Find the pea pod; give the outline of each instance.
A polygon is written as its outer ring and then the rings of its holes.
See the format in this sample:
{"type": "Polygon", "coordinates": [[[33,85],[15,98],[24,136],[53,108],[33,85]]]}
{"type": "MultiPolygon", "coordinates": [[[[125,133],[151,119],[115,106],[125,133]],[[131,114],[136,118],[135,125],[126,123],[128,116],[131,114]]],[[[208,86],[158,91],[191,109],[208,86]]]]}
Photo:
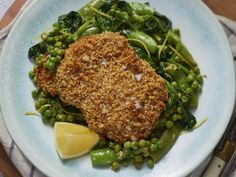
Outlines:
{"type": "Polygon", "coordinates": [[[169,32],[168,43],[170,43],[183,58],[182,58],[186,64],[187,64],[191,67],[193,68],[193,67],[197,66],[197,65],[194,59],[188,50],[182,42],[179,36],[173,32],[169,31],[171,32],[169,32]]]}
{"type": "Polygon", "coordinates": [[[179,136],[181,131],[182,130],[180,130],[174,126],[172,128],[168,129],[161,135],[160,140],[163,141],[163,146],[157,151],[151,152],[150,155],[151,157],[154,161],[155,162],[159,161],[169,150],[173,145],[179,136]]]}
{"type": "Polygon", "coordinates": [[[155,53],[157,50],[157,44],[154,39],[150,36],[140,31],[131,31],[127,33],[127,36],[128,38],[135,46],[140,47],[145,50],[147,49],[150,53],[155,53]]]}
{"type": "Polygon", "coordinates": [[[153,15],[155,11],[154,10],[149,4],[142,3],[136,2],[131,2],[130,5],[132,9],[133,10],[139,15],[153,15]]]}
{"type": "Polygon", "coordinates": [[[93,34],[97,34],[101,32],[101,30],[97,27],[92,27],[84,31],[81,35],[82,36],[88,36],[93,34]]]}
{"type": "Polygon", "coordinates": [[[90,156],[91,160],[93,166],[102,166],[109,165],[116,161],[117,161],[117,156],[115,152],[116,151],[110,150],[112,149],[108,149],[104,148],[106,149],[97,149],[90,152],[90,156]]]}
{"type": "Polygon", "coordinates": [[[94,10],[91,9],[91,7],[95,7],[93,8],[98,9],[107,1],[105,0],[92,0],[79,10],[80,16],[81,14],[82,19],[86,21],[86,20],[90,19],[95,16],[95,14],[94,10]]]}

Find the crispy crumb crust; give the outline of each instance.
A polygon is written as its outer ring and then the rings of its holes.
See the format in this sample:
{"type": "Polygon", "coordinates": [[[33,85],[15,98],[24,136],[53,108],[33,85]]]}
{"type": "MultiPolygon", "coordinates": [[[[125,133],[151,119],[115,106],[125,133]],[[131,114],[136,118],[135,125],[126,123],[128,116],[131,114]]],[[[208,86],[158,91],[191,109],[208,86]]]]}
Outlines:
{"type": "Polygon", "coordinates": [[[123,143],[129,140],[135,140],[147,138],[156,125],[161,112],[165,107],[165,102],[168,98],[168,94],[164,84],[163,78],[156,74],[153,68],[146,62],[142,60],[136,55],[134,50],[130,47],[126,38],[117,33],[107,32],[101,34],[85,37],[70,45],[69,49],[66,50],[65,57],[61,62],[57,70],[55,79],[58,93],[61,100],[82,110],[82,111],[90,129],[119,143],[123,143]]]}
{"type": "Polygon", "coordinates": [[[42,65],[38,65],[38,67],[37,65],[34,71],[35,71],[35,72],[38,86],[46,93],[51,94],[49,95],[56,96],[57,94],[57,89],[55,83],[55,74],[53,73],[51,73],[47,70],[49,69],[44,68],[42,65]]]}

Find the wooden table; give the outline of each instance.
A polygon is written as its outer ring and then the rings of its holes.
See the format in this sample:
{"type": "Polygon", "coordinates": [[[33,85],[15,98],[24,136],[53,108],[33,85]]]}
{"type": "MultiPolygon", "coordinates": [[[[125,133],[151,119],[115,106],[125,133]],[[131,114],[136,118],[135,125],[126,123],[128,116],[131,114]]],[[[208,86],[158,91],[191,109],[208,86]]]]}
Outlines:
{"type": "MultiPolygon", "coordinates": [[[[202,0],[211,8],[214,13],[225,16],[231,19],[232,20],[236,21],[236,0],[202,0]]],[[[12,5],[0,22],[0,29],[1,29],[11,22],[11,21],[15,16],[21,7],[26,1],[27,0],[16,0],[12,5]]],[[[12,176],[16,177],[20,176],[18,172],[15,171],[12,163],[10,162],[3,163],[0,164],[1,168],[4,168],[5,176],[6,177],[12,177],[12,176]],[[9,170],[12,169],[14,170],[9,170]]],[[[7,161],[7,157],[5,153],[4,152],[2,147],[0,147],[0,161],[7,161]]]]}

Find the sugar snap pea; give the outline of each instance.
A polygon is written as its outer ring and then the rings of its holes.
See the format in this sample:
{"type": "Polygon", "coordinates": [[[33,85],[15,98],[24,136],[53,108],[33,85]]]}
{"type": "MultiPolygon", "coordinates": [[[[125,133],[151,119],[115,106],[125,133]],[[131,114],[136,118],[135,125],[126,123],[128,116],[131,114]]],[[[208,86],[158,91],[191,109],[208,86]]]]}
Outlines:
{"type": "Polygon", "coordinates": [[[157,50],[157,44],[154,39],[150,36],[140,31],[129,31],[127,34],[128,39],[132,39],[131,40],[133,44],[146,50],[146,49],[151,53],[155,53],[157,50]],[[138,42],[139,41],[141,42],[138,42]]]}
{"type": "Polygon", "coordinates": [[[93,17],[94,17],[94,16],[96,13],[90,8],[93,7],[96,9],[100,8],[106,1],[107,0],[92,0],[79,10],[79,12],[81,16],[84,19],[82,20],[87,20],[93,17]]]}
{"type": "Polygon", "coordinates": [[[113,150],[106,148],[104,149],[97,149],[90,152],[90,156],[91,160],[93,166],[102,166],[109,165],[116,161],[117,161],[117,156],[114,150],[113,150]]]}
{"type": "Polygon", "coordinates": [[[182,42],[179,36],[173,32],[171,31],[169,31],[168,43],[170,43],[175,49],[183,58],[182,58],[185,63],[189,65],[189,66],[193,68],[193,67],[197,66],[197,65],[194,59],[188,50],[182,42]]]}
{"type": "Polygon", "coordinates": [[[172,126],[172,127],[168,129],[161,135],[160,140],[163,141],[163,145],[158,151],[150,152],[150,156],[154,161],[155,162],[159,161],[169,150],[173,145],[179,136],[181,131],[182,130],[180,130],[174,126],[172,126]]]}

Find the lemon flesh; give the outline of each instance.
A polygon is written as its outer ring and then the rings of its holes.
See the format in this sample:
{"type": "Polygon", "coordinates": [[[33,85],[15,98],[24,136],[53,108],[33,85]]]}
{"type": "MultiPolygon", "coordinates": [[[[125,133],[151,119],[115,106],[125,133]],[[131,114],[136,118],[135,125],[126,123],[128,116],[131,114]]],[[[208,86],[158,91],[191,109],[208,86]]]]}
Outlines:
{"type": "Polygon", "coordinates": [[[97,143],[99,140],[99,135],[92,131],[88,128],[84,126],[76,124],[61,122],[56,122],[54,127],[55,137],[55,142],[57,151],[61,158],[62,159],[66,159],[71,158],[78,157],[85,154],[91,150],[97,143]]]}

